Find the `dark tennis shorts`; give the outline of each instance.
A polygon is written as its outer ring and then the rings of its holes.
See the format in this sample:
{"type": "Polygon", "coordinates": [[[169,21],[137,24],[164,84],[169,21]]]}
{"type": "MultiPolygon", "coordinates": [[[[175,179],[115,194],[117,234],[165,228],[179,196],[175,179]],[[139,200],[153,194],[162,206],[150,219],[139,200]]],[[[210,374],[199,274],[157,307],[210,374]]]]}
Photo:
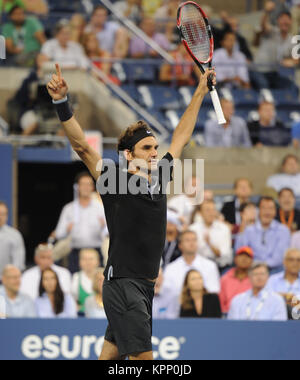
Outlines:
{"type": "Polygon", "coordinates": [[[109,324],[104,339],[114,344],[118,347],[120,356],[126,356],[137,353],[152,351],[152,311],[155,283],[142,279],[120,278],[113,278],[109,281],[105,280],[103,286],[103,300],[105,311],[109,324]]]}

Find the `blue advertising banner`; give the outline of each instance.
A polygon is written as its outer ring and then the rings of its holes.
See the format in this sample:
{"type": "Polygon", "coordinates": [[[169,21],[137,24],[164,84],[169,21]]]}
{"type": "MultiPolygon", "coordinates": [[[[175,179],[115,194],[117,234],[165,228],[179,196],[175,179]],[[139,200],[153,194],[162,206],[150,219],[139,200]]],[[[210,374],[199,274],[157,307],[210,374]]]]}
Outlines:
{"type": "Polygon", "coordinates": [[[4,201],[8,205],[9,211],[9,219],[8,223],[11,225],[12,221],[13,199],[12,201],[13,187],[13,149],[11,145],[5,144],[0,144],[0,174],[1,178],[0,187],[0,200],[4,201]]]}
{"type": "MultiPolygon", "coordinates": [[[[152,340],[155,359],[166,360],[285,360],[300,360],[299,342],[300,338],[300,327],[298,322],[265,322],[236,322],[209,320],[183,319],[171,321],[154,321],[153,336],[152,340]]],[[[0,320],[0,360],[95,360],[100,354],[107,325],[106,320],[92,320],[0,320]]]]}

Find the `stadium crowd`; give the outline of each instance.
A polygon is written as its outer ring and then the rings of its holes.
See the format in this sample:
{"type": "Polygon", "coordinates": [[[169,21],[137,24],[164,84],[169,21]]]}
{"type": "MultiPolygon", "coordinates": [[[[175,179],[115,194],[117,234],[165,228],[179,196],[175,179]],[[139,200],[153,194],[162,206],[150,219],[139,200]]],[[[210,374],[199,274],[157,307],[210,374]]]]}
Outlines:
{"type": "MultiPolygon", "coordinates": [[[[267,179],[266,183],[276,196],[261,196],[259,200],[254,198],[252,183],[246,178],[237,179],[234,187],[235,195],[234,200],[218,207],[211,191],[205,191],[203,203],[195,207],[191,202],[195,193],[187,193],[170,199],[168,205],[167,237],[158,280],[155,288],[154,319],[189,318],[225,318],[237,320],[287,320],[293,318],[292,311],[299,301],[300,291],[300,211],[296,206],[296,198],[300,196],[300,164],[297,156],[288,155],[282,163],[281,172],[267,179]]],[[[103,269],[107,260],[108,233],[101,198],[95,193],[94,182],[87,172],[77,176],[77,195],[73,202],[65,206],[47,243],[42,243],[35,249],[35,266],[26,268],[26,251],[21,233],[7,225],[9,208],[0,201],[0,295],[5,301],[4,306],[0,301],[0,315],[11,318],[74,318],[78,317],[105,318],[102,299],[103,269]]],[[[217,71],[224,113],[227,123],[222,129],[213,119],[205,119],[204,132],[205,147],[293,146],[299,149],[300,137],[300,122],[289,125],[278,117],[277,106],[273,91],[287,91],[298,96],[299,92],[293,80],[284,74],[298,68],[299,60],[292,56],[293,45],[290,38],[300,30],[300,1],[266,1],[260,28],[255,37],[254,50],[240,32],[238,18],[223,12],[213,26],[216,48],[214,62],[217,71]],[[249,120],[236,113],[234,91],[260,91],[256,118],[249,120]]],[[[11,110],[18,104],[18,120],[11,125],[11,132],[26,135],[35,134],[40,128],[36,109],[37,99],[33,100],[30,92],[31,84],[39,81],[43,66],[49,62],[56,62],[66,69],[90,70],[93,65],[104,71],[114,84],[123,85],[114,66],[115,59],[159,59],[158,53],[137,36],[132,36],[117,19],[110,17],[106,8],[98,5],[85,8],[79,0],[68,3],[40,0],[0,0],[0,11],[5,21],[1,26],[1,33],[6,37],[8,58],[6,64],[34,69],[10,103],[11,110]],[[58,21],[55,26],[44,23],[55,7],[61,10],[64,6],[82,10],[58,21]]],[[[170,86],[195,86],[199,74],[180,43],[176,27],[176,12],[180,1],[127,0],[114,2],[115,11],[139,26],[144,33],[174,57],[175,65],[158,63],[154,83],[170,86]]],[[[198,178],[191,178],[187,188],[198,187],[198,178]]],[[[213,13],[211,7],[205,7],[210,18],[213,13]]]]}

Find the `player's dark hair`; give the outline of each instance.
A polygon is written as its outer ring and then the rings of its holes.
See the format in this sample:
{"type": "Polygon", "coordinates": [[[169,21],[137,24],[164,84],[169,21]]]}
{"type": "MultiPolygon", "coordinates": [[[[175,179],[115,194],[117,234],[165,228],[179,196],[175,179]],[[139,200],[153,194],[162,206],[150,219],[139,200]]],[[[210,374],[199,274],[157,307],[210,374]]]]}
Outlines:
{"type": "Polygon", "coordinates": [[[118,143],[118,154],[122,151],[124,151],[124,147],[128,146],[129,141],[139,132],[142,130],[147,131],[151,131],[149,132],[153,133],[148,124],[144,121],[138,121],[137,123],[133,124],[125,130],[119,138],[118,143]]]}
{"type": "Polygon", "coordinates": [[[78,174],[77,175],[75,178],[75,183],[78,184],[79,184],[80,180],[83,178],[91,178],[92,180],[92,176],[88,173],[90,172],[84,171],[86,172],[82,172],[78,174]]]}
{"type": "Polygon", "coordinates": [[[295,199],[295,194],[293,190],[290,188],[284,188],[281,190],[280,191],[278,194],[280,198],[282,194],[287,191],[288,193],[289,191],[291,195],[292,193],[292,195],[295,199]]]}
{"type": "Polygon", "coordinates": [[[46,292],[46,291],[43,284],[44,275],[46,272],[50,272],[54,274],[56,279],[56,288],[54,294],[54,312],[57,316],[58,315],[62,313],[64,309],[64,305],[65,299],[64,294],[61,288],[57,273],[50,268],[43,270],[40,282],[39,291],[39,296],[42,297],[46,292]]]}
{"type": "Polygon", "coordinates": [[[273,202],[273,203],[276,209],[277,207],[277,205],[275,199],[269,196],[263,196],[262,198],[261,196],[259,203],[259,207],[261,207],[262,202],[266,201],[273,202]]]}

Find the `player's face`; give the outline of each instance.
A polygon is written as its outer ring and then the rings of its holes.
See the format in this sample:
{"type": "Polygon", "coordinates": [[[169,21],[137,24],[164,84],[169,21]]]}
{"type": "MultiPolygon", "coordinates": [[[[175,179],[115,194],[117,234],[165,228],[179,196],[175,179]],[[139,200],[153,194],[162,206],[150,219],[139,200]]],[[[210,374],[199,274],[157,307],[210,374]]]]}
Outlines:
{"type": "Polygon", "coordinates": [[[268,272],[266,268],[260,267],[262,268],[258,268],[251,273],[250,277],[252,285],[254,288],[258,288],[263,289],[266,285],[268,281],[269,277],[269,276],[268,272]]]}
{"type": "Polygon", "coordinates": [[[293,195],[290,191],[283,191],[279,199],[279,203],[282,210],[288,212],[294,210],[296,203],[295,197],[293,195]]]}
{"type": "Polygon", "coordinates": [[[16,293],[19,291],[21,283],[21,272],[16,268],[11,268],[13,269],[9,269],[3,278],[3,285],[10,291],[16,293]]]}
{"type": "Polygon", "coordinates": [[[284,264],[285,267],[287,272],[288,272],[291,274],[296,275],[300,273],[300,252],[297,250],[289,252],[285,259],[284,264]]]}
{"type": "Polygon", "coordinates": [[[53,254],[51,250],[48,251],[40,252],[38,256],[37,256],[35,260],[41,271],[43,271],[49,268],[53,265],[53,254]]]}
{"type": "Polygon", "coordinates": [[[46,292],[51,294],[55,292],[57,286],[57,282],[55,274],[49,271],[46,271],[43,275],[43,286],[46,292]]]}
{"type": "Polygon", "coordinates": [[[8,211],[6,207],[7,206],[1,205],[0,206],[0,227],[4,226],[7,222],[8,218],[8,211]]]}
{"type": "Polygon", "coordinates": [[[239,269],[245,270],[249,270],[252,265],[253,261],[253,260],[248,254],[244,253],[240,254],[241,255],[236,256],[235,261],[236,267],[239,269]]]}
{"type": "Polygon", "coordinates": [[[140,168],[145,170],[152,171],[157,170],[158,160],[157,161],[158,154],[157,149],[158,151],[158,145],[157,140],[153,137],[147,137],[136,144],[133,154],[129,154],[128,160],[135,166],[142,167],[140,168]]]}

